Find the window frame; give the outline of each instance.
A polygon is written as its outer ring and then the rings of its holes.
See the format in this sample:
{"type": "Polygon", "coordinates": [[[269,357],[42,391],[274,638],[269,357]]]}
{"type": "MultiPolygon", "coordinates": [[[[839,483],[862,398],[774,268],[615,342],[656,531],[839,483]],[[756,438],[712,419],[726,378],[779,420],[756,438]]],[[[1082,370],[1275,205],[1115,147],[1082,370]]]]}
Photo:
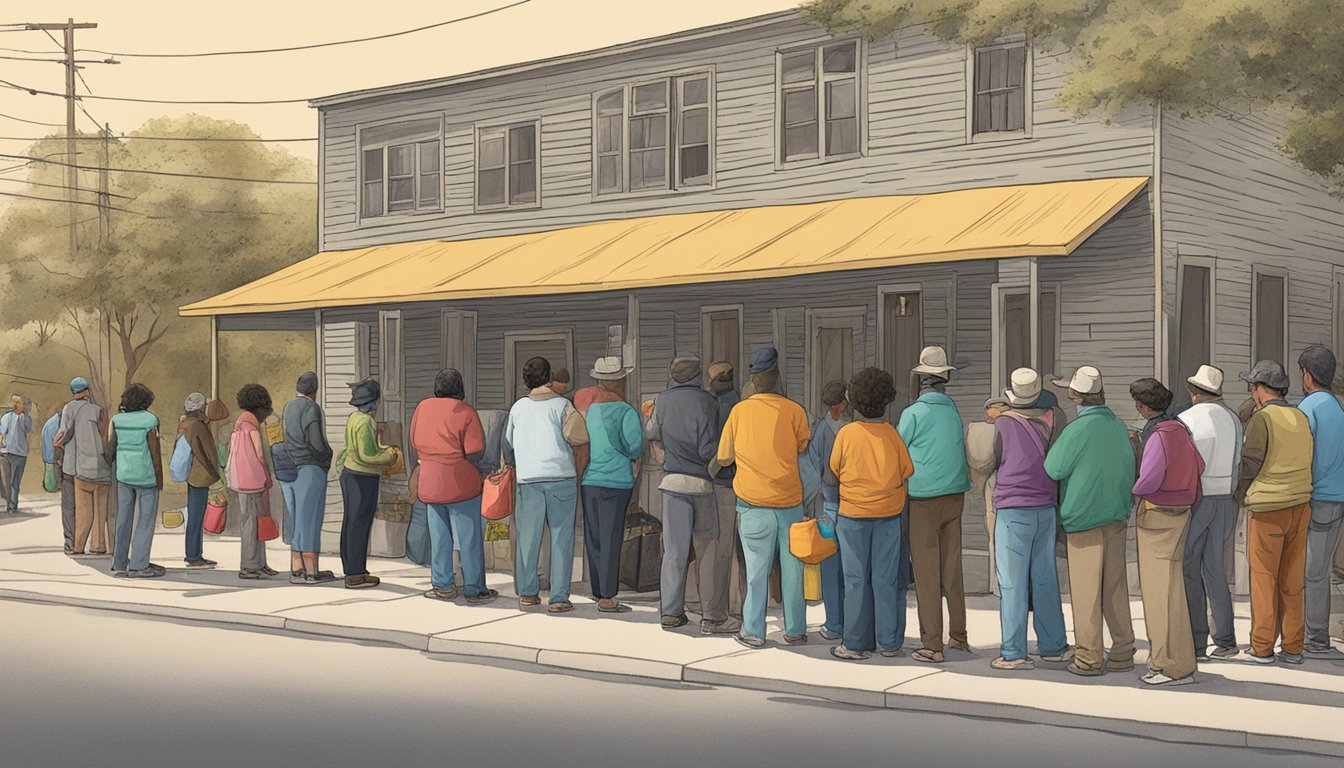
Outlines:
{"type": "Polygon", "coordinates": [[[442,115],[428,117],[404,117],[359,124],[356,128],[356,204],[357,222],[439,214],[445,211],[446,200],[444,119],[442,115]],[[394,211],[389,210],[390,181],[389,176],[389,149],[408,145],[412,147],[413,165],[411,176],[413,183],[412,208],[408,210],[394,211]],[[437,203],[435,207],[420,207],[421,177],[420,167],[422,146],[431,142],[437,145],[438,172],[437,203]],[[366,191],[364,153],[375,150],[381,151],[381,168],[382,204],[380,214],[365,214],[366,191]],[[410,132],[402,138],[365,143],[364,138],[366,131],[406,123],[428,122],[432,120],[437,124],[433,131],[410,132]]]}
{"type": "MultiPolygon", "coordinates": [[[[1218,329],[1216,318],[1217,299],[1218,295],[1217,285],[1218,273],[1216,256],[1205,253],[1194,254],[1181,252],[1178,246],[1176,270],[1175,303],[1173,320],[1175,324],[1172,342],[1175,346],[1169,365],[1173,366],[1179,363],[1181,334],[1180,321],[1183,315],[1184,292],[1187,267],[1203,268],[1208,270],[1209,278],[1209,298],[1206,316],[1206,321],[1209,332],[1209,346],[1205,359],[1206,363],[1213,365],[1217,355],[1218,329]]],[[[1185,377],[1194,374],[1175,371],[1179,381],[1183,381],[1185,377]]]]}
{"type": "Polygon", "coordinates": [[[714,189],[717,185],[716,173],[717,169],[716,157],[717,125],[716,70],[712,66],[701,69],[681,71],[653,78],[643,78],[593,92],[591,98],[592,139],[591,144],[591,194],[593,198],[634,197],[647,197],[714,189]],[[665,82],[669,89],[667,148],[667,182],[665,186],[632,190],[629,185],[630,161],[630,126],[633,109],[634,88],[654,83],[665,82]],[[680,142],[683,85],[686,81],[707,79],[708,139],[708,182],[683,184],[678,181],[680,174],[680,142]],[[599,149],[598,135],[601,117],[598,108],[599,99],[617,92],[621,93],[622,103],[621,114],[620,189],[600,189],[600,160],[603,156],[599,149]]]}
{"type": "MultiPolygon", "coordinates": [[[[991,395],[1001,394],[1008,385],[1008,378],[1012,371],[1004,371],[1005,362],[1006,326],[1003,315],[1006,296],[1021,294],[1030,295],[1030,286],[1023,283],[1004,283],[996,282],[991,285],[991,303],[992,341],[991,360],[992,364],[991,379],[991,395]]],[[[1039,282],[1040,294],[1053,293],[1055,297],[1054,342],[1054,361],[1057,368],[1061,366],[1063,301],[1062,282],[1039,282]]],[[[1052,372],[1041,372],[1047,376],[1052,372]]]]}
{"type": "Polygon", "coordinates": [[[966,144],[1006,142],[1032,139],[1034,124],[1034,47],[1030,38],[1025,35],[1015,35],[1000,38],[989,44],[980,46],[968,45],[965,50],[966,65],[965,70],[965,102],[966,144]],[[1015,131],[996,131],[978,132],[975,127],[976,73],[977,54],[983,51],[1006,49],[1023,46],[1024,54],[1023,97],[1024,101],[1023,128],[1015,131]]]}
{"type": "Polygon", "coordinates": [[[867,41],[860,35],[844,35],[839,37],[821,39],[802,44],[775,49],[774,114],[773,159],[777,170],[843,161],[866,156],[868,152],[868,95],[867,41]],[[783,62],[786,56],[809,51],[814,51],[814,75],[813,84],[816,94],[818,144],[816,156],[784,159],[784,102],[783,62]],[[826,106],[826,83],[852,78],[855,82],[856,151],[831,155],[825,152],[826,106]],[[828,77],[824,70],[824,50],[851,42],[856,46],[854,73],[833,73],[828,77]]]}
{"type": "Polygon", "coordinates": [[[540,116],[512,121],[475,125],[473,133],[472,179],[472,196],[473,210],[479,212],[505,210],[534,210],[542,207],[542,121],[540,116]],[[510,185],[513,163],[510,153],[509,135],[511,130],[530,125],[534,131],[534,200],[526,203],[515,203],[511,202],[510,185]],[[502,203],[481,203],[480,198],[480,147],[483,134],[492,134],[501,131],[504,144],[503,161],[504,179],[503,183],[504,199],[502,203]]]}
{"type": "MultiPolygon", "coordinates": [[[[1288,268],[1255,264],[1252,267],[1252,277],[1250,289],[1250,308],[1249,341],[1252,365],[1262,359],[1261,352],[1257,347],[1257,327],[1259,320],[1259,282],[1261,277],[1275,277],[1281,279],[1283,285],[1282,340],[1284,357],[1289,358],[1291,349],[1289,345],[1290,332],[1289,317],[1290,280],[1288,268]]],[[[1287,371],[1291,364],[1289,360],[1285,359],[1282,363],[1287,371]]],[[[1293,386],[1300,386],[1296,379],[1293,386]]]]}
{"type": "Polygon", "coordinates": [[[1339,350],[1344,339],[1344,287],[1344,268],[1332,266],[1332,294],[1331,298],[1332,314],[1331,334],[1332,342],[1331,350],[1339,350]]]}
{"type": "Polygon", "coordinates": [[[675,78],[665,77],[633,82],[629,85],[624,112],[626,132],[624,146],[625,161],[623,184],[625,189],[631,193],[666,192],[673,188],[673,161],[671,155],[673,150],[675,130],[674,122],[675,102],[673,90],[677,87],[675,78]],[[630,128],[635,119],[660,116],[664,119],[664,140],[661,148],[664,153],[662,186],[645,186],[635,189],[631,183],[631,174],[634,168],[633,153],[637,151],[643,154],[656,151],[660,148],[645,146],[636,151],[632,145],[630,128]],[[659,85],[663,88],[665,99],[664,107],[659,110],[636,113],[635,94],[639,89],[659,85]]]}

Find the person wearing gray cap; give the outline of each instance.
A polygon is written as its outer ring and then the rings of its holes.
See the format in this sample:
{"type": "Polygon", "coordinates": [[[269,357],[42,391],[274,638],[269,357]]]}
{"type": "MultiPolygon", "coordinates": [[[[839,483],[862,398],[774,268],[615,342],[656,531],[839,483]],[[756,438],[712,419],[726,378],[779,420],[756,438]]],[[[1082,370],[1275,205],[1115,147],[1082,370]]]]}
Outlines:
{"type": "Polygon", "coordinates": [[[1329,388],[1337,368],[1334,354],[1324,346],[1314,345],[1307,348],[1298,359],[1305,398],[1297,405],[1307,417],[1314,441],[1312,475],[1311,511],[1306,542],[1305,598],[1305,644],[1303,652],[1309,658],[1332,660],[1344,659],[1344,654],[1331,643],[1329,628],[1331,600],[1331,565],[1340,538],[1341,522],[1344,518],[1344,409],[1329,388]]]}
{"type": "Polygon", "coordinates": [[[1279,363],[1263,359],[1241,376],[1258,407],[1247,424],[1241,462],[1239,491],[1249,512],[1247,543],[1251,582],[1251,646],[1248,659],[1262,665],[1275,662],[1275,644],[1282,638],[1278,661],[1301,665],[1304,639],[1304,588],[1307,532],[1311,514],[1313,442],[1308,416],[1285,401],[1291,381],[1279,363]]]}
{"type": "Polygon", "coordinates": [[[188,568],[207,568],[215,566],[217,562],[203,558],[203,524],[211,486],[220,481],[222,474],[216,442],[210,430],[210,420],[206,414],[208,401],[202,393],[190,393],[184,404],[184,416],[179,427],[180,434],[185,438],[191,453],[192,461],[187,480],[187,515],[185,541],[185,560],[188,568]]]}
{"type": "Polygon", "coordinates": [[[74,548],[74,538],[76,518],[76,465],[77,441],[74,426],[74,417],[89,401],[91,387],[85,378],[77,376],[72,379],[69,386],[73,397],[62,409],[59,429],[55,439],[60,462],[62,527],[64,536],[64,550],[67,555],[77,554],[74,548]]]}
{"type": "Polygon", "coordinates": [[[293,533],[291,543],[291,582],[310,584],[334,579],[334,573],[319,569],[320,536],[327,499],[327,478],[333,458],[333,451],[326,436],[324,415],[316,400],[319,384],[316,372],[308,371],[299,376],[296,383],[296,396],[285,405],[282,414],[284,440],[273,449],[277,478],[280,482],[285,504],[293,518],[293,533]],[[281,478],[280,463],[287,459],[292,466],[292,480],[288,472],[281,478]]]}

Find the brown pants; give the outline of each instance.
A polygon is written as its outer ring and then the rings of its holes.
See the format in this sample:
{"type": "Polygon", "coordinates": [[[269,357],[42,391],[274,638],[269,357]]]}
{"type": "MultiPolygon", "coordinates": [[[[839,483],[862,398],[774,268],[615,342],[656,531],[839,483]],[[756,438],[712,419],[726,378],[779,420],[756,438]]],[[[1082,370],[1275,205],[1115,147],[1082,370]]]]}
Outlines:
{"type": "Polygon", "coordinates": [[[1184,543],[1191,517],[1191,507],[1160,507],[1142,501],[1136,517],[1136,530],[1139,575],[1144,617],[1151,649],[1148,666],[1151,671],[1160,672],[1174,679],[1181,679],[1194,673],[1196,665],[1190,616],[1186,595],[1183,568],[1184,543]]]}
{"type": "Polygon", "coordinates": [[[967,643],[967,624],[962,565],[962,540],[961,519],[965,494],[954,494],[926,499],[911,499],[909,509],[910,553],[914,573],[922,647],[934,651],[943,650],[943,597],[947,600],[948,620],[948,634],[952,643],[967,643]]]}
{"type": "Polygon", "coordinates": [[[1132,663],[1135,639],[1130,611],[1126,567],[1126,521],[1120,520],[1090,530],[1067,534],[1068,566],[1076,648],[1076,664],[1080,667],[1094,670],[1102,668],[1103,650],[1102,623],[1104,619],[1112,641],[1109,661],[1119,664],[1132,663]]]}
{"type": "Polygon", "coordinates": [[[109,502],[112,485],[108,483],[94,483],[75,478],[75,528],[73,548],[76,553],[83,552],[87,540],[90,553],[105,553],[111,549],[115,538],[113,529],[114,515],[109,515],[109,502]]]}
{"type": "Polygon", "coordinates": [[[1273,656],[1276,639],[1282,636],[1282,650],[1286,653],[1301,653],[1305,631],[1304,602],[1306,542],[1310,513],[1309,503],[1269,512],[1251,512],[1248,524],[1248,554],[1251,584],[1251,650],[1257,656],[1273,656]]]}

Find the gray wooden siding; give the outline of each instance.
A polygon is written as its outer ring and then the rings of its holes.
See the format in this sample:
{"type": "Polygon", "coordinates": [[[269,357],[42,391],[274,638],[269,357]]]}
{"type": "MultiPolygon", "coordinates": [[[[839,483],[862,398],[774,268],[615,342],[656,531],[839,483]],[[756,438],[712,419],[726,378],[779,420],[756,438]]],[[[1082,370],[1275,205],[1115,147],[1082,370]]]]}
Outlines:
{"type": "Polygon", "coordinates": [[[1077,119],[1052,104],[1069,68],[1066,53],[1037,51],[1033,79],[1034,125],[1031,139],[970,144],[966,143],[965,52],[913,26],[866,46],[867,156],[838,162],[776,169],[775,121],[775,49],[825,37],[819,28],[799,18],[752,30],[593,62],[564,64],[542,72],[417,94],[383,97],[323,109],[323,241],[330,250],[431,238],[459,239],[540,230],[611,218],[876,195],[926,192],[999,184],[1044,182],[1117,175],[1149,175],[1152,165],[1152,118],[1148,110],[1136,110],[1110,123],[1077,119]],[[716,96],[715,187],[688,192],[593,197],[591,182],[592,144],[591,97],[596,91],[637,79],[707,69],[714,71],[716,96]],[[382,121],[443,115],[445,123],[444,163],[444,212],[378,218],[357,220],[356,133],[359,126],[382,121]],[[542,208],[474,212],[474,126],[541,119],[542,208]]]}

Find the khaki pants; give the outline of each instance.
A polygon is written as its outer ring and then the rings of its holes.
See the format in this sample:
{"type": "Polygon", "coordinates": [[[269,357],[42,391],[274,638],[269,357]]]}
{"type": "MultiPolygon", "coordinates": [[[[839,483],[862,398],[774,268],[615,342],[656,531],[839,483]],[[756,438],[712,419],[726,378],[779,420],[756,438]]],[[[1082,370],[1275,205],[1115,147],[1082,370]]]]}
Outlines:
{"type": "Polygon", "coordinates": [[[113,524],[115,518],[109,514],[111,483],[95,483],[75,478],[75,515],[74,552],[84,552],[85,542],[89,543],[89,553],[106,554],[114,540],[113,524]]]}
{"type": "Polygon", "coordinates": [[[1136,518],[1139,577],[1146,628],[1151,649],[1148,666],[1151,671],[1160,672],[1173,679],[1181,679],[1194,673],[1196,666],[1193,639],[1183,571],[1184,542],[1191,517],[1191,507],[1163,507],[1141,502],[1136,518]]]}
{"type": "Polygon", "coordinates": [[[1251,646],[1253,654],[1264,657],[1273,655],[1276,640],[1282,637],[1282,651],[1295,654],[1302,652],[1305,630],[1304,601],[1306,544],[1310,512],[1309,503],[1269,512],[1251,512],[1248,524],[1248,554],[1251,582],[1251,646]]]}
{"type": "Polygon", "coordinates": [[[948,635],[952,643],[967,643],[967,624],[962,565],[962,540],[961,519],[965,494],[953,494],[935,498],[910,500],[909,512],[910,552],[914,573],[922,647],[934,651],[943,651],[943,597],[947,600],[948,622],[948,635]]]}
{"type": "Polygon", "coordinates": [[[1103,656],[1102,623],[1104,619],[1112,640],[1109,661],[1116,664],[1127,665],[1132,662],[1135,640],[1130,611],[1125,559],[1126,521],[1120,520],[1086,531],[1067,534],[1068,564],[1076,649],[1076,664],[1080,667],[1094,670],[1102,668],[1103,656]]]}

